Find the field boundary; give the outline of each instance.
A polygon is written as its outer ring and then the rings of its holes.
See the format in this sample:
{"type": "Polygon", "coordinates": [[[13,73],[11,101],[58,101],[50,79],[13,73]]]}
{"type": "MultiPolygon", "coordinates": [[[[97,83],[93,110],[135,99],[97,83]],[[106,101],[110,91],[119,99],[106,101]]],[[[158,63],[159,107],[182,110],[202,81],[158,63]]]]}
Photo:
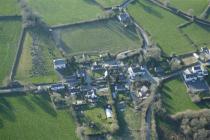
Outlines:
{"type": "Polygon", "coordinates": [[[112,19],[114,17],[105,17],[107,18],[96,19],[88,20],[80,22],[72,23],[62,24],[51,26],[50,28],[54,30],[61,29],[70,28],[68,27],[74,26],[86,24],[90,24],[91,23],[104,21],[112,19]]]}
{"type": "Polygon", "coordinates": [[[18,15],[4,16],[0,15],[0,21],[14,20],[21,20],[22,18],[23,17],[18,15]]]}
{"type": "Polygon", "coordinates": [[[16,75],[17,67],[18,67],[20,58],[22,53],[23,45],[25,39],[26,33],[26,28],[22,28],[21,35],[20,33],[20,38],[18,42],[18,49],[15,57],[14,62],[12,66],[12,68],[10,74],[10,80],[13,81],[14,79],[15,73],[16,75]]]}
{"type": "Polygon", "coordinates": [[[210,22],[206,20],[204,20],[196,16],[187,14],[187,13],[183,11],[172,6],[166,6],[161,2],[158,0],[148,0],[153,3],[161,8],[162,8],[172,13],[173,14],[174,14],[187,20],[192,21],[196,23],[201,24],[206,26],[210,26],[210,22]]]}

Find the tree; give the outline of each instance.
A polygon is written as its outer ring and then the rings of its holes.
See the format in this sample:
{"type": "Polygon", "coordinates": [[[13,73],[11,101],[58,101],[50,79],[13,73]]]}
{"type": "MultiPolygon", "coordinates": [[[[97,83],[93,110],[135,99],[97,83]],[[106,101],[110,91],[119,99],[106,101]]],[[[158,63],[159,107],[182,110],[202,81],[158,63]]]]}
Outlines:
{"type": "Polygon", "coordinates": [[[155,59],[156,61],[160,61],[161,59],[161,52],[160,48],[159,48],[155,46],[151,47],[146,48],[146,51],[144,51],[144,60],[147,62],[151,60],[151,59],[155,59]]]}

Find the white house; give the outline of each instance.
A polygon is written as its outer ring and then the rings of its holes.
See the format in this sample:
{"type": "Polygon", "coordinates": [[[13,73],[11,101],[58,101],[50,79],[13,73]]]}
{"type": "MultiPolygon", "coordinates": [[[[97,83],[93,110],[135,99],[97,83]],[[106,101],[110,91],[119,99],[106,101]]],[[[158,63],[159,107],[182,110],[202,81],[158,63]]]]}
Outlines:
{"type": "Polygon", "coordinates": [[[187,82],[192,81],[194,81],[198,79],[202,79],[206,76],[208,75],[208,71],[201,65],[197,65],[195,66],[194,66],[190,69],[186,69],[183,73],[184,80],[187,82]]]}
{"type": "Polygon", "coordinates": [[[64,88],[66,87],[62,84],[55,84],[50,87],[51,90],[56,92],[62,90],[66,89],[64,88]]]}
{"type": "Polygon", "coordinates": [[[189,82],[192,81],[197,80],[197,77],[188,69],[186,69],[183,73],[183,77],[185,81],[185,82],[189,82]]]}
{"type": "Polygon", "coordinates": [[[112,118],[112,112],[111,108],[106,108],[105,111],[107,119],[108,118],[112,118]]]}
{"type": "Polygon", "coordinates": [[[65,69],[66,67],[66,59],[56,59],[54,60],[53,61],[54,65],[54,69],[65,69]]]}
{"type": "Polygon", "coordinates": [[[140,76],[145,74],[145,69],[141,66],[139,67],[129,67],[128,70],[129,76],[132,80],[133,79],[137,76],[140,76]]]}

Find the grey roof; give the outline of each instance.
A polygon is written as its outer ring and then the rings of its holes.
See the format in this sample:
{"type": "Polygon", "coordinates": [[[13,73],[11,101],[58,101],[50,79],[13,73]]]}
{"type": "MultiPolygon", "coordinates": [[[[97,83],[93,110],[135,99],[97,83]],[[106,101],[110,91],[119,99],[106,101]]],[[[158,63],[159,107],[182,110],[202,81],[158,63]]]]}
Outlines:
{"type": "Polygon", "coordinates": [[[66,64],[66,60],[64,59],[55,59],[54,62],[55,65],[61,65],[66,64]]]}

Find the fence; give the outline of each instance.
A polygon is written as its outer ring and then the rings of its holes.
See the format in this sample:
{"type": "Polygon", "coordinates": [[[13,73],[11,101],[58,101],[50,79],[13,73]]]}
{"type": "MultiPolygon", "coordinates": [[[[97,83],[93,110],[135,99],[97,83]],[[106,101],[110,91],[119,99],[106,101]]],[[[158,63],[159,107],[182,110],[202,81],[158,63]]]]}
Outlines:
{"type": "Polygon", "coordinates": [[[18,48],[15,58],[14,63],[13,63],[10,75],[10,80],[13,81],[14,79],[14,77],[16,73],[19,62],[21,55],[23,47],[23,45],[26,33],[26,29],[24,27],[21,32],[19,41],[18,42],[18,48]]]}

